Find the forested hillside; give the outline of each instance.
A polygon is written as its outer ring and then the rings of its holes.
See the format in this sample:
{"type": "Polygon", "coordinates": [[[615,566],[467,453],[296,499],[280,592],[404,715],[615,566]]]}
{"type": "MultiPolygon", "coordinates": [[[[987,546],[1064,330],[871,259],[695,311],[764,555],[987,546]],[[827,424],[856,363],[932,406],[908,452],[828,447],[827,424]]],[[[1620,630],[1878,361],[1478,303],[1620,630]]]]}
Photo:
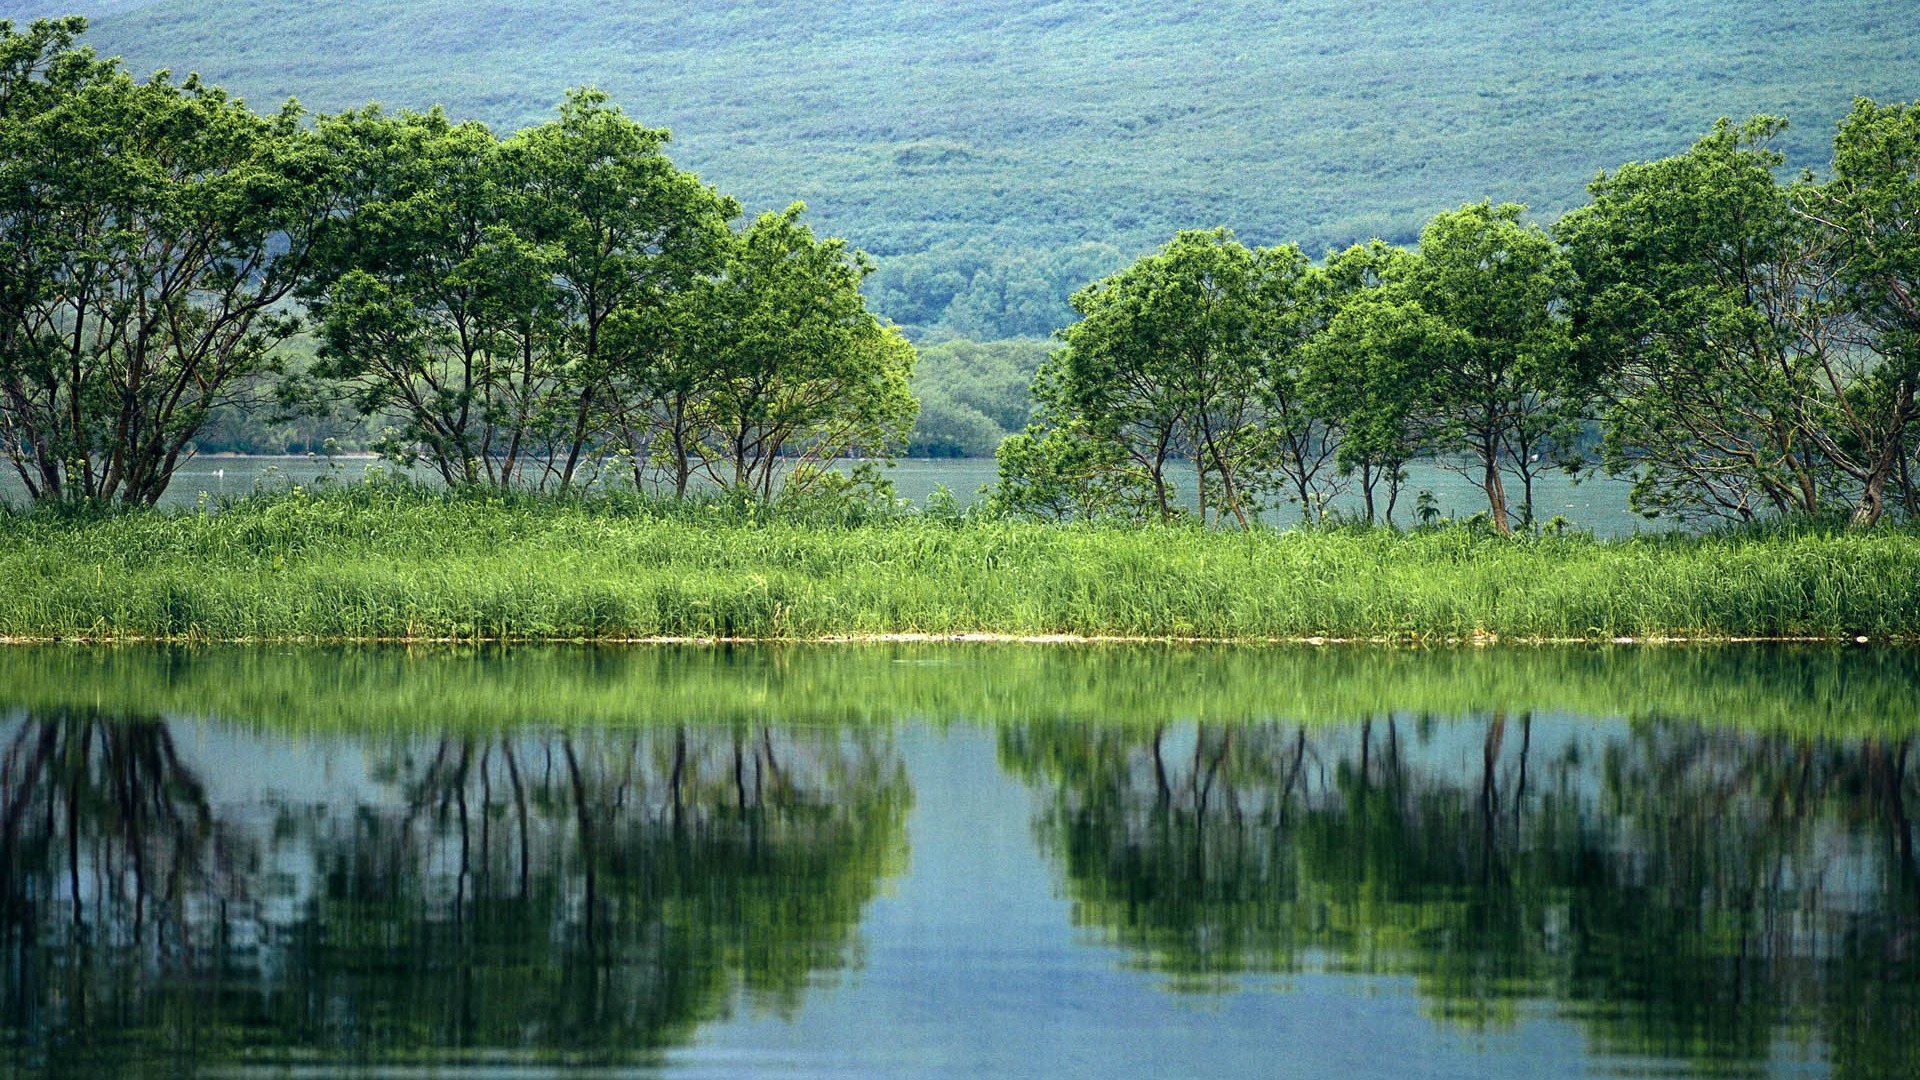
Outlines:
{"type": "Polygon", "coordinates": [[[0,0],[0,17],[18,23],[40,18],[55,18],[70,14],[83,14],[96,18],[152,5],[157,0],[0,0]]]}
{"type": "MultiPolygon", "coordinates": [[[[1822,167],[1835,123],[1856,95],[1905,100],[1920,82],[1912,0],[1638,2],[1234,0],[1206,5],[1014,0],[936,6],[915,0],[628,3],[417,0],[169,0],[138,7],[73,0],[97,16],[89,43],[138,70],[198,71],[265,109],[291,94],[324,113],[379,100],[391,108],[445,105],[453,117],[482,119],[503,133],[550,118],[568,86],[602,86],[642,122],[673,129],[672,158],[760,211],[803,197],[823,234],[843,235],[881,259],[867,289],[879,311],[919,331],[983,337],[1044,333],[1069,319],[1064,294],[1188,228],[1226,225],[1251,244],[1297,241],[1310,253],[1374,236],[1409,243],[1432,213],[1481,197],[1528,203],[1542,219],[1579,205],[1598,170],[1679,152],[1722,115],[1783,114],[1796,123],[1779,144],[1793,166],[1822,167]]],[[[20,15],[45,5],[23,0],[0,11],[20,15]]]]}

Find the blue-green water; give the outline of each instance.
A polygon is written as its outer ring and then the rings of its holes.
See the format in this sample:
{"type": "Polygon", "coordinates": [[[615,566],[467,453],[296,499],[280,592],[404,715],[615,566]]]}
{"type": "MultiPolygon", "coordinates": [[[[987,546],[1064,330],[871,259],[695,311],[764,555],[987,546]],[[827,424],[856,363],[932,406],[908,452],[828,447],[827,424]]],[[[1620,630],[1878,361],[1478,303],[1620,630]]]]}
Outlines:
{"type": "Polygon", "coordinates": [[[6,1075],[872,1076],[876,1077],[1806,1075],[1909,1077],[1920,1071],[1920,874],[1915,865],[1917,655],[1864,649],[1398,651],[878,647],[509,651],[13,649],[0,654],[0,1042],[6,1075]]]}
{"type": "MultiPolygon", "coordinates": [[[[390,473],[404,470],[367,458],[230,456],[197,458],[180,467],[162,500],[162,506],[185,507],[207,500],[293,484],[358,482],[371,469],[390,473]]],[[[1535,517],[1542,522],[1561,516],[1576,527],[1606,538],[1669,527],[1634,515],[1627,508],[1628,483],[1598,477],[1577,483],[1562,474],[1552,473],[1536,479],[1535,517]]],[[[922,506],[937,486],[944,486],[963,507],[976,501],[980,489],[995,482],[995,462],[989,458],[966,459],[901,459],[883,473],[895,486],[896,495],[922,506]]],[[[1409,478],[1394,514],[1402,527],[1415,523],[1415,502],[1421,490],[1433,491],[1441,515],[1464,518],[1485,509],[1485,495],[1462,474],[1426,463],[1418,463],[1408,469],[1409,478]]],[[[19,506],[24,500],[24,490],[10,470],[0,470],[0,498],[19,506]]],[[[1265,514],[1268,522],[1282,527],[1300,519],[1299,509],[1283,505],[1265,514]]],[[[1332,509],[1357,516],[1363,509],[1358,495],[1345,492],[1329,504],[1332,509]]],[[[410,475],[433,480],[430,470],[414,469],[410,475]]],[[[1385,512],[1385,489],[1381,489],[1377,510],[1385,512]]],[[[1516,504],[1521,500],[1517,486],[1508,496],[1516,504]]]]}

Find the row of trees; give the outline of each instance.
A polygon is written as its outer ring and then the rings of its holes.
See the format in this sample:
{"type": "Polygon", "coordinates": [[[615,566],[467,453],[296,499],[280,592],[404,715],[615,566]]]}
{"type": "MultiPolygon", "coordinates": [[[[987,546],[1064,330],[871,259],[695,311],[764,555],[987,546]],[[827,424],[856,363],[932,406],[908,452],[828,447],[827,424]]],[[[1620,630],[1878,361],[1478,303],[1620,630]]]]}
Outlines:
{"type": "MultiPolygon", "coordinates": [[[[294,102],[268,118],[196,80],[136,79],[76,44],[78,18],[0,27],[0,447],[34,499],[153,504],[218,409],[240,402],[292,411],[351,406],[388,424],[376,447],[400,461],[424,460],[448,482],[568,489],[616,470],[678,494],[703,481],[770,498],[785,475],[816,483],[827,459],[899,448],[913,429],[912,346],[868,312],[859,290],[872,264],[841,241],[814,237],[797,206],[739,225],[740,205],[671,165],[664,132],[642,128],[597,92],[573,92],[554,121],[502,139],[480,124],[370,108],[307,122],[294,102]],[[289,373],[284,344],[310,325],[318,355],[289,373]]],[[[1339,490],[1358,490],[1368,519],[1394,514],[1407,463],[1423,457],[1472,474],[1499,529],[1527,519],[1542,469],[1599,468],[1636,480],[1635,507],[1650,514],[1739,519],[1847,508],[1864,525],[1895,505],[1918,516],[1914,382],[1920,365],[1919,108],[1862,101],[1840,127],[1830,178],[1779,181],[1778,119],[1722,124],[1686,154],[1600,176],[1591,203],[1543,231],[1512,205],[1472,204],[1432,219],[1415,251],[1372,242],[1312,264],[1295,245],[1251,251],[1222,231],[1182,234],[1164,249],[1074,295],[1078,318],[1033,383],[1041,423],[1001,447],[1000,504],[1024,512],[1171,517],[1196,504],[1203,519],[1246,521],[1282,499],[1316,518],[1339,490]]],[[[1014,418],[983,407],[991,390],[948,380],[943,449],[972,450],[1014,418]]]]}
{"type": "Polygon", "coordinates": [[[597,91],[572,92],[554,121],[501,140],[480,123],[453,124],[440,113],[387,115],[372,107],[305,123],[296,102],[265,118],[216,88],[159,74],[142,83],[74,42],[85,20],[36,21],[24,34],[0,23],[0,445],[34,499],[153,504],[215,409],[244,399],[299,409],[343,400],[392,422],[378,448],[399,460],[424,459],[450,483],[524,484],[565,491],[619,462],[635,481],[683,493],[696,476],[769,498],[789,466],[900,445],[913,425],[912,346],[867,311],[858,288],[872,265],[840,240],[815,238],[796,205],[736,227],[740,205],[671,165],[666,132],[640,127],[597,91]],[[309,322],[320,344],[308,370],[287,373],[280,346],[309,322]]]}
{"type": "Polygon", "coordinates": [[[1521,205],[1470,204],[1431,219],[1414,251],[1375,242],[1338,252],[1314,267],[1294,245],[1251,251],[1222,230],[1182,233],[1160,251],[1074,295],[1077,320],[1033,384],[1042,422],[1002,446],[998,501],[1009,509],[1061,516],[1112,513],[1167,519],[1189,498],[1204,518],[1240,521],[1282,498],[1315,519],[1337,491],[1356,488],[1371,522],[1381,493],[1390,521],[1408,462],[1424,458],[1469,474],[1485,493],[1490,521],[1502,531],[1529,518],[1534,478],[1547,468],[1598,469],[1635,480],[1633,504],[1640,513],[1741,520],[1848,508],[1856,525],[1879,520],[1893,486],[1908,516],[1917,516],[1915,402],[1920,352],[1920,108],[1861,101],[1840,126],[1831,178],[1778,181],[1782,157],[1767,146],[1785,122],[1769,117],[1719,125],[1685,154],[1604,174],[1591,186],[1594,201],[1544,230],[1525,221],[1521,205]],[[1192,494],[1176,491],[1176,473],[1193,476],[1192,494]]]}

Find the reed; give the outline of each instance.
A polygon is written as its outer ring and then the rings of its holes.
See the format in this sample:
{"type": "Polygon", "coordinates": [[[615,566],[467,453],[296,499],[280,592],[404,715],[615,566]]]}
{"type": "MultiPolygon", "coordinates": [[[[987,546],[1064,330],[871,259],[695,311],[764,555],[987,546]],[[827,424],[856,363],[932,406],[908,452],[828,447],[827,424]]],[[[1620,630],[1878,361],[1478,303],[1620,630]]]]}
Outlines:
{"type": "Polygon", "coordinates": [[[680,504],[618,494],[571,500],[512,493],[444,492],[386,483],[253,496],[205,510],[91,516],[43,512],[0,515],[0,635],[17,639],[226,641],[615,640],[659,637],[805,639],[844,635],[981,634],[1215,639],[1598,640],[1625,638],[1920,639],[1920,534],[1910,528],[1855,532],[1809,525],[1700,536],[1641,537],[1603,542],[1579,535],[1505,538],[1462,526],[1407,532],[1353,529],[1228,532],[1185,526],[1056,525],[860,508],[805,513],[715,501],[680,504]]]}

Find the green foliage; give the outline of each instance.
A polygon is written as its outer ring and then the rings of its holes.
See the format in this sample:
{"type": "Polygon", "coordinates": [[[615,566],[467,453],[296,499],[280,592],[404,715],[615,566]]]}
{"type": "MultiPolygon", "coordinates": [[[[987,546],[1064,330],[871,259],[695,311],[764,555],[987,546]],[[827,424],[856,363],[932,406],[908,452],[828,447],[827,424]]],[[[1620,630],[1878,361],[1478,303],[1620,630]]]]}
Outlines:
{"type": "Polygon", "coordinates": [[[655,500],[629,494],[562,500],[517,492],[431,491],[388,482],[247,498],[210,513],[153,513],[79,517],[40,512],[0,517],[0,636],[183,639],[624,639],[667,636],[781,638],[900,633],[1062,634],[1253,639],[1325,636],[1399,639],[1683,637],[1912,637],[1920,625],[1920,545],[1909,528],[1846,532],[1826,528],[1602,543],[1577,535],[1498,536],[1489,529],[1218,531],[1187,525],[1134,528],[1045,525],[978,517],[958,524],[895,511],[800,521],[777,503],[655,500]]]}
{"type": "Polygon", "coordinates": [[[1792,216],[1773,173],[1783,159],[1763,144],[1784,125],[1764,116],[1738,128],[1724,120],[1686,155],[1624,166],[1594,182],[1594,205],[1569,215],[1556,226],[1582,282],[1574,313],[1586,346],[1609,373],[1606,397],[1609,467],[1637,474],[1634,507],[1646,513],[1716,513],[1748,520],[1764,510],[1815,512],[1821,504],[1815,447],[1797,438],[1798,416],[1815,388],[1805,377],[1804,350],[1818,345],[1803,332],[1817,316],[1818,295],[1807,294],[1779,321],[1757,308],[1752,283],[1780,269],[1794,294],[1815,273],[1810,231],[1792,216]]]}
{"type": "Polygon", "coordinates": [[[1777,182],[1782,156],[1766,148],[1785,122],[1760,116],[1737,128],[1724,120],[1688,154],[1603,175],[1591,185],[1596,200],[1557,223],[1558,240],[1523,219],[1524,207],[1480,201],[1432,218],[1415,253],[1377,241],[1335,253],[1311,271],[1293,248],[1248,251],[1221,232],[1179,234],[1165,249],[1074,295],[1081,319],[1061,332],[1067,346],[1035,376],[1043,429],[1009,450],[1002,509],[1050,516],[1076,505],[1125,510],[1130,500],[1059,497],[1103,470],[1148,494],[1163,521],[1173,515],[1168,468],[1183,460],[1193,468],[1199,513],[1244,515],[1241,495],[1282,488],[1313,522],[1329,494],[1357,478],[1367,522],[1376,520],[1375,488],[1385,482],[1390,520],[1408,462],[1422,457],[1471,477],[1487,497],[1486,523],[1498,532],[1532,524],[1535,479],[1549,470],[1587,467],[1596,418],[1604,432],[1600,467],[1635,479],[1634,509],[1685,518],[1819,515],[1850,503],[1853,524],[1871,526],[1886,510],[1890,485],[1909,518],[1920,511],[1914,480],[1920,398],[1919,255],[1909,236],[1920,147],[1905,109],[1862,101],[1842,126],[1832,181],[1777,182]],[[1075,459],[1061,440],[1099,442],[1075,459]]]}
{"type": "Polygon", "coordinates": [[[0,449],[34,498],[153,505],[213,411],[253,395],[258,377],[280,368],[276,349],[299,325],[284,309],[320,225],[333,210],[335,164],[300,122],[292,100],[273,118],[258,117],[237,100],[193,77],[177,84],[162,73],[142,83],[75,43],[85,20],[38,21],[24,34],[0,22],[0,449]]]}
{"type": "Polygon", "coordinates": [[[373,109],[326,120],[321,131],[340,156],[357,161],[351,210],[329,231],[326,259],[305,290],[326,337],[316,378],[348,381],[362,413],[403,417],[380,449],[405,464],[422,455],[447,483],[568,488],[604,454],[619,454],[638,488],[656,480],[683,497],[695,476],[770,500],[782,475],[815,480],[823,463],[848,454],[885,454],[905,443],[914,409],[907,387],[914,351],[866,312],[858,287],[870,264],[841,239],[818,240],[801,220],[800,203],[731,232],[738,205],[673,167],[662,151],[666,133],[640,128],[597,92],[572,93],[556,120],[500,141],[479,124],[450,125],[441,112],[388,118],[373,109]]]}
{"type": "Polygon", "coordinates": [[[1138,523],[1156,518],[1162,513],[1154,498],[1155,492],[1130,465],[1121,446],[1111,439],[1097,437],[1085,423],[1073,420],[1044,427],[1035,425],[1004,439],[995,452],[997,478],[988,492],[986,507],[991,514],[1055,521],[1128,521],[1138,523]]]}
{"type": "Polygon", "coordinates": [[[1868,525],[1882,513],[1884,488],[1907,458],[1908,422],[1915,416],[1911,316],[1895,299],[1915,270],[1902,262],[1898,225],[1886,230],[1876,208],[1897,209],[1917,155],[1896,140],[1882,146],[1880,170],[1863,173],[1853,143],[1875,120],[1878,108],[1866,102],[1843,125],[1833,182],[1781,185],[1774,175],[1785,159],[1769,146],[1785,122],[1761,115],[1737,126],[1723,120],[1685,155],[1624,166],[1593,183],[1594,204],[1568,215],[1557,227],[1581,282],[1573,313],[1599,384],[1607,429],[1606,468],[1636,477],[1635,507],[1644,512],[1750,520],[1762,514],[1813,514],[1851,501],[1856,522],[1868,525]]]}
{"type": "Polygon", "coordinates": [[[1880,104],[1861,98],[1839,125],[1830,180],[1826,185],[1796,185],[1796,209],[1826,224],[1837,247],[1835,263],[1848,290],[1844,307],[1864,331],[1866,357],[1849,356],[1848,381],[1837,390],[1837,425],[1849,439],[1827,444],[1838,466],[1861,485],[1854,518],[1868,523],[1880,517],[1890,474],[1897,473],[1908,517],[1920,517],[1914,482],[1920,439],[1915,437],[1916,384],[1920,384],[1920,105],[1880,104]]]}
{"type": "Polygon", "coordinates": [[[731,238],[724,223],[738,213],[738,203],[701,184],[697,177],[675,168],[662,151],[668,133],[639,126],[599,91],[571,91],[556,122],[519,131],[506,146],[526,189],[531,241],[550,246],[552,255],[547,267],[555,287],[564,348],[562,365],[573,387],[562,442],[566,459],[559,473],[559,490],[568,489],[599,430],[599,410],[623,370],[644,359],[609,326],[619,316],[658,320],[670,307],[668,298],[720,264],[731,238]]]}
{"type": "MultiPolygon", "coordinates": [[[[1064,481],[1083,470],[1079,483],[1145,491],[1159,519],[1170,520],[1177,508],[1170,468],[1181,458],[1192,463],[1200,518],[1232,516],[1244,527],[1283,474],[1294,481],[1310,516],[1320,467],[1332,457],[1332,442],[1305,408],[1293,367],[1305,260],[1296,247],[1251,251],[1224,230],[1181,233],[1156,253],[1074,294],[1073,303],[1081,318],[1060,333],[1065,345],[1037,375],[1033,391],[1051,428],[1099,444],[1062,472],[1059,452],[1030,459],[1064,481]]],[[[1001,502],[1013,506],[1029,497],[1012,494],[1001,502]]],[[[1009,461],[1030,461],[1020,449],[1009,461]]]]}
{"type": "Polygon", "coordinates": [[[1378,513],[1392,523],[1406,463],[1431,453],[1420,399],[1427,358],[1447,336],[1446,327],[1416,303],[1382,288],[1384,281],[1404,278],[1405,264],[1413,257],[1404,250],[1377,241],[1330,255],[1314,286],[1317,328],[1302,349],[1300,388],[1308,410],[1340,426],[1337,465],[1345,474],[1356,474],[1368,524],[1377,520],[1376,489],[1383,480],[1387,485],[1386,505],[1378,513]]]}
{"type": "Polygon", "coordinates": [[[911,455],[936,457],[992,455],[1004,438],[1026,427],[1032,410],[1030,384],[1051,348],[1045,340],[1023,339],[982,342],[957,339],[920,348],[911,389],[922,404],[908,451],[911,455]]]}
{"type": "Polygon", "coordinates": [[[512,483],[544,478],[534,459],[560,446],[568,400],[583,388],[561,372],[570,362],[562,338],[559,298],[551,287],[555,250],[532,241],[529,207],[513,164],[493,134],[475,121],[453,126],[439,111],[389,117],[372,108],[322,120],[320,130],[332,153],[353,164],[347,211],[325,231],[317,264],[301,292],[323,341],[312,377],[348,387],[353,405],[363,415],[393,414],[400,420],[377,444],[383,456],[407,464],[424,458],[449,483],[512,483]]]}
{"type": "Polygon", "coordinates": [[[903,337],[868,313],[858,287],[871,265],[842,240],[817,240],[799,217],[805,208],[796,203],[781,214],[763,214],[734,239],[717,274],[693,287],[690,319],[668,329],[693,339],[675,344],[691,357],[691,367],[673,367],[675,396],[662,401],[645,441],[630,446],[636,461],[670,454],[678,492],[684,493],[689,450],[709,479],[724,487],[769,500],[784,469],[791,488],[825,476],[824,464],[842,456],[885,455],[906,444],[918,408],[908,389],[917,354],[903,337]]]}
{"type": "Polygon", "coordinates": [[[1557,313],[1570,287],[1565,260],[1542,229],[1522,222],[1523,206],[1482,202],[1438,215],[1422,230],[1420,250],[1396,283],[1433,321],[1420,329],[1417,406],[1427,419],[1429,446],[1440,455],[1462,455],[1475,469],[1488,500],[1488,515],[1502,533],[1525,515],[1510,508],[1502,473],[1511,472],[1524,484],[1523,508],[1531,505],[1533,472],[1548,467],[1578,431],[1574,421],[1584,388],[1567,374],[1568,341],[1565,320],[1557,313]]]}
{"type": "Polygon", "coordinates": [[[264,378],[257,395],[210,410],[205,424],[192,442],[197,453],[229,453],[238,455],[368,452],[380,438],[380,430],[390,418],[362,413],[342,393],[322,391],[310,374],[317,360],[318,342],[310,331],[303,331],[279,344],[276,355],[285,372],[264,378]]]}
{"type": "MultiPolygon", "coordinates": [[[[1803,192],[1803,204],[1832,211],[1826,222],[1838,230],[1844,251],[1843,274],[1855,288],[1854,300],[1862,317],[1877,331],[1900,339],[1890,343],[1890,352],[1910,359],[1920,327],[1920,181],[1920,106],[1897,103],[1882,105],[1865,98],[1856,101],[1852,112],[1841,120],[1835,141],[1831,182],[1811,200],[1803,192]]],[[[1896,364],[1893,371],[1901,378],[1910,375],[1909,368],[1896,364]]]]}
{"type": "MultiPolygon", "coordinates": [[[[676,160],[762,211],[804,198],[823,233],[848,236],[879,258],[883,278],[896,258],[984,244],[996,251],[1054,253],[1091,240],[1117,249],[1113,262],[1076,275],[1047,299],[1057,315],[1037,325],[1018,313],[954,330],[977,339],[1046,332],[1066,321],[1065,296],[1185,228],[1227,225],[1252,245],[1297,241],[1311,253],[1376,237],[1410,245],[1429,216],[1469,199],[1526,202],[1545,221],[1585,201],[1584,186],[1600,168],[1673,154],[1721,115],[1839,116],[1859,94],[1890,100],[1908,98],[1920,72],[1909,38],[1909,0],[1811,0],[1790,9],[1732,1],[1614,7],[1604,13],[1540,0],[1461,8],[1400,0],[1363,7],[1323,0],[1274,5],[1240,0],[1190,10],[1071,1],[1041,7],[1019,0],[936,6],[898,0],[834,7],[780,0],[754,5],[461,4],[443,0],[268,0],[242,8],[209,0],[177,0],[99,19],[98,45],[139,69],[194,70],[259,102],[296,95],[325,113],[376,101],[419,111],[442,102],[452,116],[509,131],[542,121],[568,86],[601,86],[647,123],[675,131],[676,160]]],[[[948,303],[927,291],[915,313],[875,292],[875,310],[913,328],[941,323],[948,303]]],[[[1825,161],[1822,133],[1811,127],[1782,144],[1795,166],[1825,161]]],[[[956,296],[975,275],[940,256],[940,268],[962,268],[956,296]]]]}
{"type": "MultiPolygon", "coordinates": [[[[1082,318],[1061,332],[1064,348],[1037,376],[1033,391],[1053,429],[1104,445],[1075,464],[1121,473],[1123,484],[1147,491],[1162,521],[1175,513],[1169,470],[1179,460],[1191,464],[1201,520],[1233,516],[1244,528],[1266,493],[1282,493],[1313,524],[1357,467],[1369,522],[1374,520],[1374,490],[1384,479],[1392,512],[1405,462],[1424,455],[1475,474],[1488,498],[1489,519],[1500,531],[1527,520],[1532,481],[1573,443],[1584,388],[1568,367],[1565,322],[1558,312],[1568,287],[1563,260],[1543,231],[1520,223],[1521,206],[1478,203],[1433,218],[1417,255],[1377,243],[1339,253],[1314,270],[1295,246],[1250,251],[1222,231],[1181,233],[1161,251],[1073,296],[1082,318]],[[1519,512],[1509,512],[1502,475],[1517,474],[1527,490],[1519,512]]],[[[1018,466],[1049,467],[1066,459],[1061,451],[1035,455],[1022,446],[1008,459],[1018,466]]],[[[1038,488],[1008,494],[1002,505],[1052,505],[1038,488]]],[[[1071,481],[1072,473],[1053,469],[1049,483],[1071,481]]],[[[1009,476],[1009,484],[1027,484],[1035,477],[1009,476]]]]}
{"type": "MultiPolygon", "coordinates": [[[[135,82],[73,43],[85,20],[73,19],[0,38],[0,257],[0,446],[34,500],[155,503],[213,415],[252,393],[312,418],[346,401],[383,429],[374,448],[406,466],[425,461],[447,485],[531,486],[563,492],[626,464],[637,488],[664,474],[678,496],[694,474],[770,501],[783,474],[817,487],[827,463],[845,455],[888,455],[906,444],[914,416],[911,344],[868,312],[859,289],[872,264],[840,239],[816,240],[797,204],[732,232],[740,207],[666,159],[667,132],[640,127],[598,90],[570,91],[556,119],[500,140],[480,122],[451,123],[442,110],[387,116],[374,105],[301,127],[295,104],[270,121],[196,80],[135,82]],[[291,370],[279,346],[299,329],[295,295],[316,324],[317,356],[291,370]]],[[[221,434],[274,437],[242,416],[221,434]]]]}
{"type": "Polygon", "coordinates": [[[1019,336],[1044,337],[1073,318],[1068,296],[1084,284],[1119,270],[1126,260],[1119,249],[1108,243],[1082,242],[1058,249],[1022,248],[1009,251],[1003,245],[975,241],[893,256],[882,261],[867,290],[876,308],[887,313],[920,338],[938,339],[947,335],[988,339],[1019,336]]]}

